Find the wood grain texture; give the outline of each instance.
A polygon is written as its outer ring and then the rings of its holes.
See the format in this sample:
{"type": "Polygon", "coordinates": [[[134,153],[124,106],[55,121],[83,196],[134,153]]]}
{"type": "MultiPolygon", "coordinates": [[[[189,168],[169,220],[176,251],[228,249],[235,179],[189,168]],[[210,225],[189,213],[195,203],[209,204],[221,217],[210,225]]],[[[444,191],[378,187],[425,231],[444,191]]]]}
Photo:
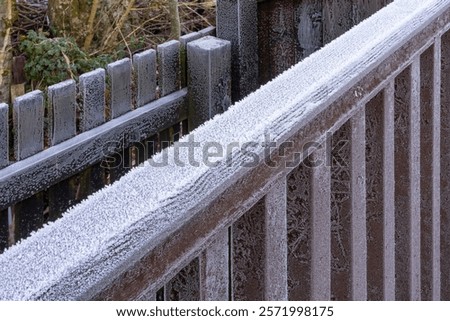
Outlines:
{"type": "Polygon", "coordinates": [[[158,72],[159,77],[158,81],[160,92],[161,97],[163,97],[174,92],[178,90],[180,86],[180,67],[179,63],[180,57],[180,42],[176,40],[172,40],[165,43],[161,44],[157,46],[158,72]]]}
{"type": "Polygon", "coordinates": [[[156,99],[156,90],[157,84],[156,79],[157,73],[156,54],[156,50],[150,49],[140,53],[136,53],[133,57],[133,66],[135,73],[135,84],[136,106],[137,108],[141,107],[150,102],[156,99]]]}
{"type": "Polygon", "coordinates": [[[35,156],[0,170],[0,189],[5,192],[0,194],[0,208],[3,208],[46,188],[50,185],[77,173],[82,169],[97,163],[105,156],[101,151],[107,151],[109,147],[113,148],[118,147],[124,133],[138,131],[143,138],[150,137],[162,128],[167,127],[186,117],[187,109],[187,91],[183,90],[158,100],[91,130],[78,135],[69,140],[50,148],[35,156]],[[35,184],[28,184],[33,180],[35,184]],[[105,145],[105,141],[110,143],[105,145]]]}
{"type": "Polygon", "coordinates": [[[131,60],[128,58],[127,58],[108,64],[107,69],[110,85],[110,98],[111,118],[113,119],[124,114],[132,110],[132,106],[131,79],[131,60]]]}
{"type": "MultiPolygon", "coordinates": [[[[242,214],[239,210],[251,208],[254,203],[252,198],[276,175],[282,172],[282,168],[269,168],[260,163],[261,166],[245,170],[238,166],[235,172],[229,172],[234,169],[219,167],[206,170],[202,177],[204,183],[201,197],[202,203],[198,198],[198,191],[186,187],[181,195],[177,194],[158,209],[159,213],[175,213],[174,220],[177,224],[176,238],[171,236],[168,230],[155,232],[142,247],[130,240],[131,244],[125,243],[116,244],[112,240],[111,247],[106,249],[107,255],[98,255],[92,260],[83,261],[82,269],[75,272],[60,279],[43,298],[48,298],[55,294],[60,297],[97,297],[120,298],[135,298],[152,283],[156,288],[167,276],[168,271],[182,267],[204,250],[203,245],[220,230],[232,223],[242,214]],[[219,196],[209,202],[202,202],[211,190],[211,186],[218,188],[219,196]],[[187,210],[184,201],[193,201],[194,207],[187,210]],[[138,246],[140,250],[126,251],[129,247],[138,246]],[[163,263],[160,259],[162,253],[168,253],[163,263]],[[226,171],[226,179],[216,180],[226,171]],[[106,266],[111,269],[104,275],[106,266]],[[114,258],[108,255],[114,251],[114,258]],[[160,233],[167,233],[163,238],[160,233]],[[110,277],[115,276],[115,283],[110,277]],[[123,262],[129,264],[124,268],[123,262]],[[179,208],[182,203],[184,209],[179,208]],[[115,253],[114,249],[121,249],[115,253]]],[[[394,34],[389,41],[401,40],[396,51],[392,53],[392,48],[374,52],[368,50],[372,55],[357,58],[350,56],[357,61],[348,62],[350,67],[343,70],[338,69],[329,79],[333,79],[333,91],[325,97],[320,96],[324,88],[310,87],[312,95],[294,96],[314,103],[309,114],[304,115],[304,109],[296,105],[292,109],[276,108],[270,106],[272,92],[267,92],[275,86],[281,90],[291,82],[294,71],[301,71],[301,64],[261,91],[258,99],[253,95],[239,105],[254,113],[261,113],[261,107],[295,122],[296,126],[292,127],[283,122],[269,123],[266,128],[276,132],[279,142],[289,139],[294,142],[293,151],[301,151],[304,143],[313,139],[320,139],[327,130],[333,130],[352,116],[361,102],[386,83],[388,78],[398,69],[411,61],[411,57],[429,41],[442,26],[448,23],[448,4],[431,2],[432,6],[423,13],[414,12],[415,28],[423,27],[420,32],[403,30],[406,34],[391,30],[394,34]],[[280,123],[288,126],[288,132],[280,130],[280,123]],[[439,16],[434,23],[428,25],[429,21],[439,16]],[[360,76],[357,80],[350,76],[356,74],[360,76]],[[258,111],[254,110],[257,101],[258,111]],[[344,79],[344,74],[350,78],[344,79]]],[[[148,236],[148,232],[154,224],[154,216],[146,212],[139,221],[139,227],[127,231],[139,240],[148,236]]],[[[253,128],[253,124],[245,124],[239,127],[257,135],[263,135],[265,128],[253,128]]],[[[306,80],[313,76],[316,69],[297,74],[298,80],[306,80]]],[[[219,121],[205,125],[204,133],[217,130],[219,121]]],[[[277,103],[283,105],[288,102],[292,103],[292,97],[281,97],[277,103]]],[[[316,55],[319,59],[324,54],[332,55],[333,46],[316,55]]],[[[218,119],[232,120],[232,112],[218,119]]],[[[15,287],[11,294],[17,297],[22,296],[15,287]]],[[[12,262],[1,262],[2,266],[12,262]]],[[[8,281],[13,283],[14,275],[8,281]]],[[[119,234],[120,240],[126,235],[119,234]]],[[[94,207],[102,204],[90,204],[94,207]]],[[[111,200],[106,196],[105,202],[111,200]]]]}

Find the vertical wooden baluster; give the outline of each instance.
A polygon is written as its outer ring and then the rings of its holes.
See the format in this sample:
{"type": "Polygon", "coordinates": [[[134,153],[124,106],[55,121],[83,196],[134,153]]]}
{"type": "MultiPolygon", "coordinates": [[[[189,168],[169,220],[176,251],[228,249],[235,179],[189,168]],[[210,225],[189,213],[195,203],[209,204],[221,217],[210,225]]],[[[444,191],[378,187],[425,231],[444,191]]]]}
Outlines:
{"type": "Polygon", "coordinates": [[[433,242],[432,251],[433,264],[432,281],[432,300],[441,301],[441,270],[440,261],[441,257],[440,246],[441,230],[440,232],[441,224],[440,218],[441,188],[440,182],[441,176],[441,149],[441,132],[440,128],[441,124],[441,57],[441,39],[439,36],[434,43],[433,82],[434,85],[433,90],[433,107],[434,111],[433,116],[433,162],[433,171],[432,175],[433,179],[433,185],[432,226],[432,244],[433,242]]]}
{"type": "Polygon", "coordinates": [[[439,201],[440,203],[440,186],[439,182],[440,178],[440,131],[439,127],[440,121],[440,70],[441,66],[440,47],[440,41],[438,38],[434,45],[429,48],[422,54],[420,63],[421,87],[421,178],[421,233],[421,288],[422,300],[438,300],[440,296],[439,249],[440,225],[439,201]]]}
{"type": "Polygon", "coordinates": [[[200,256],[200,300],[205,301],[227,301],[229,298],[229,248],[229,230],[227,228],[216,236],[214,241],[212,243],[200,256]]]}
{"type": "Polygon", "coordinates": [[[450,31],[447,31],[441,38],[441,51],[442,57],[441,80],[442,99],[441,104],[441,120],[440,124],[441,128],[441,142],[440,146],[441,152],[441,190],[440,194],[441,198],[441,220],[440,237],[441,283],[441,300],[450,300],[450,211],[450,108],[449,110],[450,102],[450,31]]]}
{"type": "MultiPolygon", "coordinates": [[[[13,112],[15,131],[15,156],[17,161],[27,158],[43,150],[44,148],[44,104],[42,91],[34,91],[25,95],[15,99],[13,107],[13,112]]],[[[42,226],[44,221],[44,206],[43,193],[41,192],[23,201],[16,204],[13,208],[15,227],[15,241],[25,238],[42,226]]]]}
{"type": "Polygon", "coordinates": [[[351,298],[354,300],[367,300],[367,229],[366,224],[367,220],[366,213],[366,139],[365,134],[366,130],[365,117],[365,108],[362,108],[351,120],[351,126],[352,130],[351,137],[351,210],[352,214],[351,239],[352,263],[351,272],[352,294],[351,298]]]}
{"type": "MultiPolygon", "coordinates": [[[[9,163],[9,137],[8,114],[8,105],[0,102],[0,169],[6,167],[9,163]]],[[[0,209],[0,253],[4,252],[4,249],[8,247],[9,231],[8,213],[8,209],[0,209]]]]}
{"type": "MultiPolygon", "coordinates": [[[[72,79],[64,82],[48,87],[48,115],[50,116],[49,145],[53,146],[73,137],[76,135],[76,84],[72,79]]],[[[76,178],[70,178],[56,184],[48,189],[49,205],[49,220],[54,221],[71,206],[75,203],[77,187],[76,184],[76,178]]]]}
{"type": "Polygon", "coordinates": [[[351,269],[352,265],[352,213],[352,177],[351,159],[352,149],[352,133],[353,129],[349,120],[337,130],[332,137],[331,166],[331,268],[331,296],[332,300],[349,300],[352,295],[351,269]]]}
{"type": "Polygon", "coordinates": [[[287,274],[287,215],[286,207],[287,201],[287,190],[286,177],[282,176],[274,185],[265,197],[265,266],[264,271],[265,275],[264,280],[265,291],[264,300],[269,301],[284,301],[288,300],[287,274]]]}
{"type": "Polygon", "coordinates": [[[395,83],[393,80],[385,90],[384,96],[383,131],[384,142],[383,151],[383,190],[384,238],[383,244],[384,256],[384,283],[383,300],[395,300],[396,279],[395,276],[396,272],[395,261],[395,234],[397,223],[395,219],[395,107],[395,83]]]}
{"type": "Polygon", "coordinates": [[[313,159],[309,166],[312,166],[311,189],[311,198],[312,229],[311,250],[311,300],[318,301],[330,300],[331,294],[331,221],[330,204],[331,176],[330,167],[326,161],[326,148],[322,146],[309,157],[313,159]]]}
{"type": "Polygon", "coordinates": [[[420,300],[420,294],[420,122],[420,61],[417,57],[411,65],[396,78],[395,111],[396,122],[395,127],[395,188],[396,204],[395,208],[396,232],[396,300],[420,300]]]}

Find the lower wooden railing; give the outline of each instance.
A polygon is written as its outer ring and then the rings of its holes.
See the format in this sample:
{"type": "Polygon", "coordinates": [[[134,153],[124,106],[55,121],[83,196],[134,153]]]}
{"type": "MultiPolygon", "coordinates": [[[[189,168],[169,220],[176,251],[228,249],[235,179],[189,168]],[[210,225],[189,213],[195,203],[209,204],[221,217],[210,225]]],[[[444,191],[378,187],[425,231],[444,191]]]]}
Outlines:
{"type": "Polygon", "coordinates": [[[98,192],[65,214],[63,218],[44,228],[0,256],[0,298],[6,300],[140,299],[219,300],[445,300],[450,299],[450,176],[450,115],[448,108],[450,95],[450,2],[442,0],[397,0],[342,36],[187,136],[114,184],[98,192]]]}

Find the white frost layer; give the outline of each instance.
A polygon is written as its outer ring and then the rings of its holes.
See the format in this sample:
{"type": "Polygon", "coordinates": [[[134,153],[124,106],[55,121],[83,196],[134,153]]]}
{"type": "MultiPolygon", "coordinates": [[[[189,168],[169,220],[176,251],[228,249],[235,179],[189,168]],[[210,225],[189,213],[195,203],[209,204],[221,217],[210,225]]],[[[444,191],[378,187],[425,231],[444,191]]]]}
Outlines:
{"type": "MultiPolygon", "coordinates": [[[[0,258],[0,300],[15,300],[55,299],[59,300],[86,299],[100,289],[105,283],[145,254],[180,221],[188,219],[187,210],[195,205],[212,199],[218,187],[231,177],[236,178],[246,171],[241,165],[245,157],[238,151],[230,167],[223,162],[215,168],[186,166],[181,168],[173,163],[173,149],[169,149],[169,166],[158,168],[148,166],[136,168],[118,182],[100,191],[66,213],[62,219],[43,228],[24,241],[8,250],[0,258]]],[[[384,59],[393,49],[398,47],[450,6],[450,0],[398,0],[393,3],[321,50],[281,75],[256,92],[193,132],[196,142],[218,142],[226,147],[230,142],[264,141],[264,134],[268,133],[276,141],[286,133],[303,125],[323,108],[324,102],[356,81],[354,76],[365,74],[384,59]]],[[[180,159],[187,159],[187,151],[181,148],[180,159]]],[[[194,156],[201,164],[202,154],[198,153],[194,156]]],[[[160,153],[154,159],[162,159],[160,153]]]]}

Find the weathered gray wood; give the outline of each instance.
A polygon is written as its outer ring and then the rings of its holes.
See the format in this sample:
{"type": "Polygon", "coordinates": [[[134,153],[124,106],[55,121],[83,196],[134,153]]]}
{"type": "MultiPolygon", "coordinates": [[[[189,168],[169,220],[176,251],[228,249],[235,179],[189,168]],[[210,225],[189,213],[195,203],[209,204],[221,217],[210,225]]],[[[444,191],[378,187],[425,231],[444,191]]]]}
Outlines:
{"type": "Polygon", "coordinates": [[[79,79],[80,94],[82,101],[81,118],[80,131],[86,131],[94,128],[104,123],[105,121],[105,69],[97,69],[95,70],[81,75],[79,79]]]}
{"type": "Polygon", "coordinates": [[[386,5],[385,0],[354,0],[353,5],[354,9],[353,16],[353,24],[357,24],[366,19],[386,5]]]}
{"type": "Polygon", "coordinates": [[[331,296],[331,222],[330,203],[331,177],[330,168],[326,163],[327,156],[325,146],[322,146],[311,155],[313,160],[311,190],[311,198],[312,227],[311,230],[312,235],[311,246],[311,300],[316,301],[323,301],[330,300],[331,296]]]}
{"type": "Polygon", "coordinates": [[[277,1],[271,0],[258,3],[258,38],[259,46],[258,50],[259,72],[259,83],[263,85],[295,64],[297,48],[296,39],[296,30],[294,25],[295,17],[295,8],[293,0],[277,1]]]}
{"type": "Polygon", "coordinates": [[[157,46],[158,67],[159,75],[159,86],[160,92],[162,97],[172,93],[179,89],[180,83],[179,81],[180,77],[180,42],[176,40],[172,40],[165,43],[161,44],[157,46]]]}
{"type": "Polygon", "coordinates": [[[156,77],[157,73],[156,54],[156,50],[150,49],[143,52],[135,54],[133,57],[133,66],[135,71],[136,77],[136,106],[137,108],[141,107],[150,102],[156,99],[156,84],[157,86],[156,77]]]}
{"type": "Polygon", "coordinates": [[[132,102],[131,101],[131,60],[128,58],[124,58],[124,59],[108,64],[107,68],[107,72],[110,80],[110,98],[111,118],[116,118],[130,111],[132,102]]]}
{"type": "Polygon", "coordinates": [[[200,38],[204,36],[200,33],[198,32],[194,32],[186,35],[181,36],[179,40],[180,42],[180,60],[181,78],[180,80],[182,88],[186,87],[188,82],[187,65],[187,44],[192,41],[200,39],[200,38]]]}
{"type": "Polygon", "coordinates": [[[217,37],[231,42],[232,48],[232,98],[233,102],[238,100],[246,96],[258,88],[258,29],[257,0],[222,0],[217,2],[217,37]]]}
{"type": "Polygon", "coordinates": [[[384,90],[383,106],[384,110],[383,117],[383,136],[384,140],[383,145],[383,189],[384,235],[383,249],[384,253],[384,287],[383,300],[395,300],[396,279],[395,258],[395,235],[397,224],[395,217],[395,182],[394,178],[395,172],[395,106],[395,84],[392,80],[384,90]]]}
{"type": "Polygon", "coordinates": [[[353,5],[352,1],[345,1],[327,0],[323,0],[323,41],[325,45],[346,32],[354,25],[353,18],[353,5]]]}
{"type": "Polygon", "coordinates": [[[7,104],[1,102],[0,107],[0,169],[8,165],[9,163],[9,141],[8,110],[9,108],[7,104]]]}
{"type": "Polygon", "coordinates": [[[287,191],[286,176],[283,175],[273,186],[265,198],[265,257],[264,278],[264,300],[269,301],[288,301],[288,284],[287,280],[288,264],[287,259],[288,255],[287,250],[287,191]]]}
{"type": "MultiPolygon", "coordinates": [[[[34,91],[23,96],[16,98],[14,102],[14,131],[16,136],[15,143],[15,154],[18,161],[29,157],[39,152],[44,149],[44,108],[42,91],[34,91]]],[[[13,206],[13,211],[15,226],[15,242],[30,235],[31,232],[36,230],[41,227],[44,221],[44,209],[43,196],[41,192],[13,206]]],[[[30,178],[25,184],[31,185],[36,178],[30,178]]],[[[3,169],[8,171],[8,168],[3,169]]]]}
{"type": "Polygon", "coordinates": [[[41,91],[34,91],[23,96],[16,98],[14,102],[13,109],[15,140],[15,154],[16,160],[21,160],[40,152],[44,147],[44,112],[43,95],[41,91]]]}
{"type": "Polygon", "coordinates": [[[227,228],[221,232],[207,249],[200,255],[200,300],[205,301],[229,301],[229,282],[230,278],[229,263],[229,229],[227,228]]]}
{"type": "Polygon", "coordinates": [[[440,240],[441,236],[440,232],[441,224],[440,216],[441,192],[440,177],[441,179],[441,132],[440,128],[441,120],[441,80],[442,58],[441,38],[437,37],[434,44],[433,81],[433,135],[433,170],[432,174],[433,180],[432,187],[433,191],[432,220],[432,235],[433,233],[432,242],[433,243],[432,250],[433,267],[432,270],[432,300],[441,300],[441,268],[440,264],[441,256],[440,246],[441,244],[440,240]]]}
{"type": "Polygon", "coordinates": [[[202,36],[200,37],[209,36],[216,36],[216,27],[214,26],[211,26],[207,27],[198,31],[198,33],[202,36]]]}
{"type": "Polygon", "coordinates": [[[420,104],[421,114],[421,126],[420,130],[421,134],[420,168],[421,174],[420,180],[421,190],[421,258],[421,300],[438,300],[440,295],[440,269],[439,264],[440,213],[439,209],[440,197],[440,121],[440,70],[441,66],[440,47],[440,42],[438,39],[435,44],[426,50],[421,56],[420,64],[421,88],[421,100],[420,104]]]}
{"type": "Polygon", "coordinates": [[[323,46],[323,21],[322,23],[323,10],[322,1],[318,0],[302,0],[296,9],[296,24],[298,51],[297,49],[296,62],[300,61],[319,49],[323,46]]]}
{"type": "Polygon", "coordinates": [[[55,145],[64,141],[76,135],[76,83],[72,80],[67,80],[67,81],[48,87],[48,109],[52,119],[49,130],[50,145],[55,145]]]}
{"type": "Polygon", "coordinates": [[[416,58],[411,66],[406,69],[396,78],[395,109],[396,124],[395,133],[395,185],[396,207],[395,211],[396,231],[396,299],[401,300],[420,300],[420,176],[420,158],[419,154],[420,144],[420,99],[420,77],[420,67],[419,62],[416,58]]]}
{"type": "Polygon", "coordinates": [[[450,76],[450,31],[448,31],[441,37],[442,57],[441,82],[442,93],[441,110],[441,120],[440,124],[441,130],[441,142],[440,146],[441,152],[441,181],[440,179],[441,190],[440,194],[441,198],[441,202],[440,209],[441,213],[440,236],[441,284],[441,300],[450,300],[450,232],[450,143],[450,109],[447,107],[450,106],[450,76]]]}
{"type": "Polygon", "coordinates": [[[366,142],[365,135],[366,131],[365,120],[365,109],[363,107],[351,120],[351,192],[351,211],[352,215],[351,222],[351,271],[351,300],[367,300],[367,232],[366,223],[367,219],[366,214],[366,142]]]}
{"type": "MultiPolygon", "coordinates": [[[[76,135],[76,84],[72,79],[64,82],[48,87],[48,113],[51,117],[49,132],[49,145],[53,146],[73,137],[76,135]]],[[[48,220],[53,221],[60,217],[63,212],[76,203],[77,188],[75,179],[68,179],[54,185],[48,189],[48,200],[49,215],[48,220]]]]}
{"type": "MultiPolygon", "coordinates": [[[[2,298],[84,298],[105,296],[112,298],[135,298],[147,284],[159,284],[166,276],[167,269],[180,268],[179,262],[191,259],[199,254],[206,239],[233,222],[250,203],[249,199],[254,198],[273,176],[282,172],[283,168],[270,168],[262,162],[254,168],[242,168],[242,158],[236,158],[231,167],[225,164],[201,172],[189,169],[180,173],[178,168],[171,166],[158,170],[150,168],[134,171],[123,182],[109,187],[108,193],[95,195],[81,207],[76,208],[61,222],[48,227],[46,232],[35,235],[33,240],[38,242],[26,242],[16,249],[14,254],[35,253],[40,250],[50,253],[59,253],[59,246],[78,240],[86,250],[78,254],[78,247],[65,247],[64,252],[80,258],[81,263],[72,265],[75,270],[69,274],[54,274],[57,284],[51,284],[45,295],[34,277],[28,280],[32,288],[39,288],[34,295],[29,288],[22,291],[23,275],[45,277],[49,272],[28,265],[35,257],[0,256],[0,266],[7,271],[20,262],[25,268],[10,274],[7,280],[1,279],[2,298]],[[127,215],[135,215],[136,220],[126,230],[115,222],[125,219],[122,200],[116,196],[135,187],[144,193],[128,193],[126,201],[128,205],[140,202],[152,205],[127,208],[127,215]],[[76,230],[76,235],[65,234],[67,243],[53,238],[61,228],[73,225],[86,227],[76,230]],[[98,243],[110,245],[103,251],[98,251],[98,247],[90,247],[94,231],[103,231],[96,234],[98,243]],[[180,178],[176,194],[167,183],[167,177],[180,178]],[[86,215],[87,207],[97,213],[100,224],[90,225],[93,215],[86,215]],[[168,253],[161,261],[161,253],[168,253]],[[164,220],[154,221],[162,216],[164,220]]],[[[361,28],[356,28],[338,42],[315,55],[319,69],[313,68],[308,64],[299,64],[255,95],[251,95],[230,112],[207,124],[197,133],[199,139],[208,139],[215,136],[223,124],[233,123],[230,140],[244,133],[250,137],[263,137],[265,132],[274,133],[278,144],[287,140],[295,142],[292,152],[299,152],[305,142],[318,139],[329,129],[351,117],[357,105],[381,87],[393,72],[410,61],[411,55],[428,43],[442,26],[450,21],[449,3],[427,0],[425,11],[413,10],[400,21],[387,20],[381,27],[372,20],[361,28]],[[388,33],[377,46],[353,48],[347,44],[350,39],[372,44],[372,39],[366,42],[367,32],[376,26],[388,33]],[[255,127],[252,122],[240,121],[242,111],[250,120],[263,118],[271,121],[255,127]],[[346,53],[336,52],[336,45],[346,46],[346,53]],[[392,47],[386,44],[395,44],[398,49],[392,54],[392,47]],[[333,64],[340,60],[346,59],[346,64],[333,64]],[[297,93],[298,83],[306,85],[297,93]],[[325,84],[331,85],[324,93],[325,84]],[[325,56],[330,60],[321,60],[325,56]]],[[[67,267],[43,254],[40,263],[54,271],[67,267]]],[[[403,2],[403,6],[392,6],[392,15],[401,15],[410,8],[403,2]]],[[[287,151],[287,157],[293,154],[287,151]]]]}
{"type": "Polygon", "coordinates": [[[133,111],[91,130],[50,148],[37,155],[23,161],[13,164],[6,168],[0,170],[0,208],[4,208],[39,191],[61,180],[69,177],[79,172],[83,169],[100,161],[105,156],[101,151],[108,147],[119,147],[119,143],[124,133],[136,131],[140,133],[142,138],[150,137],[162,128],[167,127],[186,117],[187,111],[187,90],[181,90],[133,111]],[[31,180],[35,184],[28,184],[31,180]],[[106,147],[105,142],[110,142],[106,147]]]}
{"type": "Polygon", "coordinates": [[[216,115],[225,111],[231,103],[231,42],[208,36],[192,42],[187,45],[189,70],[188,69],[189,85],[189,126],[192,130],[202,124],[216,115]]]}

